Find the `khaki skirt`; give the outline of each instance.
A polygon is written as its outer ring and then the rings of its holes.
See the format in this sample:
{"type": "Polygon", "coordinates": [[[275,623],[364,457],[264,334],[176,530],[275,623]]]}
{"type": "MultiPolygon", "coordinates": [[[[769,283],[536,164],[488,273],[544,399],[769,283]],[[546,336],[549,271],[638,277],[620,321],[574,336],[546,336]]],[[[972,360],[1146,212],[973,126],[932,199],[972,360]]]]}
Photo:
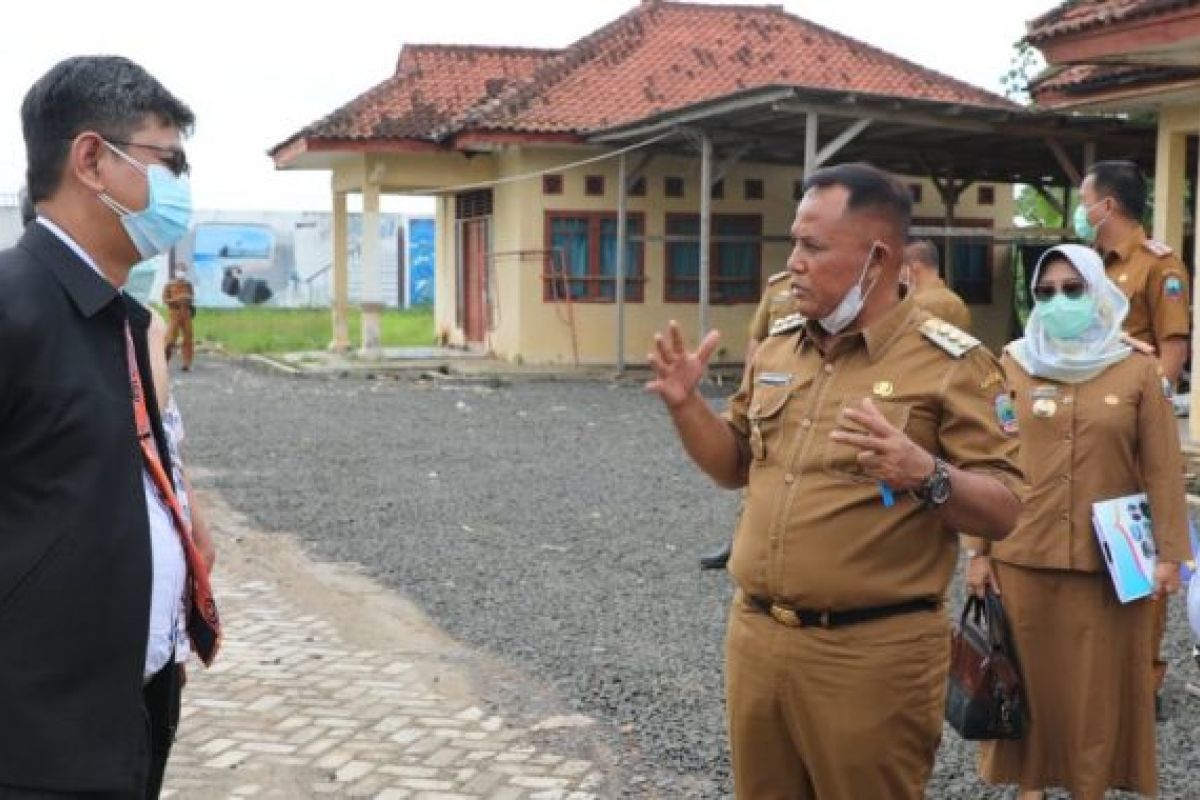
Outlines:
{"type": "Polygon", "coordinates": [[[979,774],[989,783],[1018,784],[1023,791],[1061,786],[1080,798],[1101,798],[1106,789],[1121,789],[1152,797],[1157,795],[1156,735],[1152,637],[1153,605],[1146,600],[1120,604],[1107,574],[1024,568],[993,561],[1021,667],[1031,715],[1028,732],[1022,740],[982,743],[979,774]]]}

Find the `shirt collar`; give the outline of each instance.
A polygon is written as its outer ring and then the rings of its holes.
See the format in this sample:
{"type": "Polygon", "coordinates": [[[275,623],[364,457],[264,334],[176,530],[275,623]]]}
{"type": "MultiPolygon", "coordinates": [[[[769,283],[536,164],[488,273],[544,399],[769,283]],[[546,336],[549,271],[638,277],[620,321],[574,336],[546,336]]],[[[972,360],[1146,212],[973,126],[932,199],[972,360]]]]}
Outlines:
{"type": "Polygon", "coordinates": [[[32,224],[27,227],[20,244],[46,266],[63,287],[67,294],[83,316],[91,318],[122,295],[103,275],[96,263],[82,247],[60,227],[45,217],[38,217],[37,224],[32,224]],[[80,269],[80,265],[86,265],[89,269],[80,269]]]}
{"type": "MultiPolygon", "coordinates": [[[[847,341],[849,345],[838,345],[839,349],[843,347],[856,347],[860,341],[865,345],[869,361],[874,362],[878,361],[898,337],[917,308],[912,294],[901,301],[880,319],[864,330],[838,338],[836,341],[847,341]]],[[[801,343],[812,343],[815,347],[820,338],[821,332],[816,321],[808,319],[801,335],[801,343]]],[[[827,344],[818,348],[828,353],[827,344]]]]}
{"type": "Polygon", "coordinates": [[[1141,245],[1146,239],[1145,233],[1139,225],[1135,225],[1125,237],[1103,255],[1106,264],[1127,261],[1137,247],[1141,245]]]}
{"type": "Polygon", "coordinates": [[[36,217],[36,222],[44,226],[54,234],[100,277],[107,280],[98,265],[90,255],[64,230],[51,220],[40,215],[36,217]]]}

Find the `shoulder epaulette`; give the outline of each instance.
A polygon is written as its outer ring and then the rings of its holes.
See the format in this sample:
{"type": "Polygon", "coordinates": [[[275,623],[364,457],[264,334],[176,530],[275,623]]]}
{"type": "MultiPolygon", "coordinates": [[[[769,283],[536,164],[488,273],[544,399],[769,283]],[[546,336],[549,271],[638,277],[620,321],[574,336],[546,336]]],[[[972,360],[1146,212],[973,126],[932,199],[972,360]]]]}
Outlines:
{"type": "Polygon", "coordinates": [[[960,358],[968,352],[979,345],[980,341],[962,330],[936,317],[931,317],[920,324],[920,331],[924,337],[954,358],[960,358]]]}
{"type": "Polygon", "coordinates": [[[1174,252],[1170,246],[1160,241],[1153,239],[1145,239],[1142,244],[1146,250],[1155,256],[1161,258],[1171,255],[1174,252]]]}
{"type": "Polygon", "coordinates": [[[767,286],[773,285],[787,278],[789,274],[789,270],[785,270],[772,274],[767,280],[767,286]]]}
{"type": "Polygon", "coordinates": [[[768,335],[773,336],[789,333],[803,326],[807,319],[801,314],[796,313],[777,319],[770,327],[768,335]]]}

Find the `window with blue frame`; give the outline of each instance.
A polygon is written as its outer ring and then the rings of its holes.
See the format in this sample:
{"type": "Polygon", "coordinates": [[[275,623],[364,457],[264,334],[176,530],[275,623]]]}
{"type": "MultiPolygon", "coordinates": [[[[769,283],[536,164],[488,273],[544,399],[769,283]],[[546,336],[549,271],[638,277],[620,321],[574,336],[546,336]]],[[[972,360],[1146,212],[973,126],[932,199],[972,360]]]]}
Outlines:
{"type": "MultiPolygon", "coordinates": [[[[608,212],[546,212],[546,256],[543,277],[543,297],[547,300],[570,300],[582,302],[614,302],[616,297],[617,239],[617,214],[608,212]]],[[[627,214],[627,238],[625,298],[637,303],[643,299],[644,269],[643,218],[641,214],[627,214]]]]}
{"type": "MultiPolygon", "coordinates": [[[[757,303],[760,298],[760,283],[762,256],[762,215],[734,214],[714,214],[712,218],[710,261],[710,303],[757,303]]],[[[694,214],[668,214],[666,220],[666,240],[665,254],[666,276],[664,291],[666,302],[699,302],[699,216],[694,214]]]]}

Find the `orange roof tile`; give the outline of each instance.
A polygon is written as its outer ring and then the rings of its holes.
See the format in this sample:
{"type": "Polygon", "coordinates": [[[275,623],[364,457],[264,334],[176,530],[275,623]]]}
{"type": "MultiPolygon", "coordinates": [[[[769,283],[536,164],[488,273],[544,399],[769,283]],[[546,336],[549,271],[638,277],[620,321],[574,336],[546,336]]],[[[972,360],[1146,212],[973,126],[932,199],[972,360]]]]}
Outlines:
{"type": "Polygon", "coordinates": [[[513,83],[527,79],[539,65],[560,51],[520,48],[462,46],[412,45],[403,48],[398,59],[396,72],[386,80],[290,137],[288,141],[306,137],[333,139],[380,139],[425,138],[434,130],[449,123],[468,108],[488,98],[497,96],[513,83]]]}
{"type": "Polygon", "coordinates": [[[1030,91],[1036,102],[1041,106],[1049,108],[1078,104],[1092,97],[1109,92],[1177,80],[1200,78],[1200,68],[1151,65],[1081,64],[1051,69],[1031,82],[1030,91]]]}
{"type": "Polygon", "coordinates": [[[1166,13],[1177,9],[1199,4],[1196,0],[1067,0],[1058,6],[1027,24],[1027,39],[1034,44],[1043,43],[1052,39],[1068,36],[1108,24],[1119,23],[1166,13]]]}
{"type": "Polygon", "coordinates": [[[642,0],[640,5],[562,51],[426,46],[404,48],[396,75],[274,149],[300,138],[410,138],[436,142],[465,131],[584,134],[754,87],[791,86],[1005,109],[1018,107],[1005,98],[908,61],[788,13],[776,6],[715,5],[661,0],[642,0]]]}

